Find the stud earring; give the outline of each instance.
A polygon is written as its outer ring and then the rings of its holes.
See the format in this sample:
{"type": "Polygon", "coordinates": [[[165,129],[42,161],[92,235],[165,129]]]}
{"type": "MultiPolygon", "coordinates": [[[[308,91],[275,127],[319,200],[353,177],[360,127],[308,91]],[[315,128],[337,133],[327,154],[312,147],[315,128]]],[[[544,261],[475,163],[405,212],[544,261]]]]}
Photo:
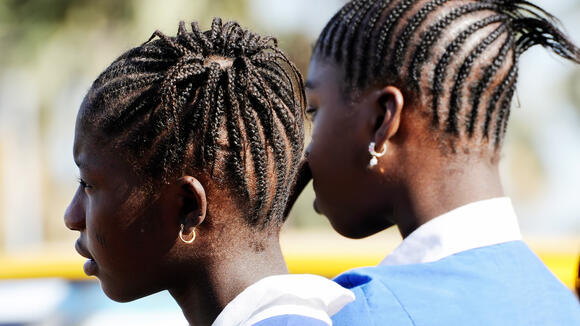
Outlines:
{"type": "Polygon", "coordinates": [[[371,142],[368,148],[369,152],[372,157],[369,163],[369,167],[371,168],[377,165],[378,163],[378,158],[382,157],[386,153],[387,149],[387,145],[386,142],[383,146],[382,152],[378,154],[375,150],[376,143],[375,142],[371,142]]]}
{"type": "Polygon", "coordinates": [[[192,236],[190,240],[186,240],[184,237],[183,233],[184,229],[184,224],[181,224],[181,227],[179,233],[179,237],[184,243],[189,244],[193,243],[196,237],[195,227],[192,231],[192,236]]]}

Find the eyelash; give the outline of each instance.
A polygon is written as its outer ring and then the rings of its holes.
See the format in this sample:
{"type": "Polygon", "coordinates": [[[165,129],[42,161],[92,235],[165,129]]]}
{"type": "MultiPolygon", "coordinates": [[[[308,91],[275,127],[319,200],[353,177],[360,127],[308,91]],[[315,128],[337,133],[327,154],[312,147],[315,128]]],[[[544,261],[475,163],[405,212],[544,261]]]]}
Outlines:
{"type": "Polygon", "coordinates": [[[83,189],[90,188],[90,187],[82,178],[78,177],[78,182],[83,189]]]}
{"type": "Polygon", "coordinates": [[[307,107],[305,112],[308,119],[313,121],[316,116],[317,112],[317,108],[310,106],[308,107],[307,107]]]}

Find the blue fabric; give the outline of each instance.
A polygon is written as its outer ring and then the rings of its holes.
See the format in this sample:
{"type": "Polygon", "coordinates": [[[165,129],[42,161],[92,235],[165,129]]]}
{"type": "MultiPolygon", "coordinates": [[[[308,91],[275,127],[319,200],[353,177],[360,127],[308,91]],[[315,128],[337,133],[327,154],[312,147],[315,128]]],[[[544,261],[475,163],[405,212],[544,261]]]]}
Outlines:
{"type": "Polygon", "coordinates": [[[572,292],[561,283],[523,242],[516,241],[475,249],[456,254],[436,262],[410,265],[370,267],[352,270],[338,276],[334,281],[356,293],[356,299],[331,318],[335,326],[348,325],[412,325],[416,326],[459,325],[580,325],[580,304],[572,292]]]}
{"type": "Polygon", "coordinates": [[[321,320],[305,316],[297,315],[282,315],[269,318],[261,321],[252,326],[329,326],[327,323],[321,320]]]}

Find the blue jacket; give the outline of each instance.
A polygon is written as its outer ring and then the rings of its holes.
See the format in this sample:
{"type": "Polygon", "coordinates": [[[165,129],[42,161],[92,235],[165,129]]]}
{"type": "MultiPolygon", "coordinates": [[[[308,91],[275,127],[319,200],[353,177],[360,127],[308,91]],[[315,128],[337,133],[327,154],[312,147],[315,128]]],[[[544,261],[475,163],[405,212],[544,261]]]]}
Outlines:
{"type": "Polygon", "coordinates": [[[559,325],[580,325],[580,304],[575,296],[555,277],[529,248],[521,240],[469,250],[430,263],[362,268],[349,271],[337,277],[335,281],[344,287],[352,290],[356,296],[355,302],[349,304],[332,317],[334,325],[412,325],[416,326],[457,325],[559,325]]]}

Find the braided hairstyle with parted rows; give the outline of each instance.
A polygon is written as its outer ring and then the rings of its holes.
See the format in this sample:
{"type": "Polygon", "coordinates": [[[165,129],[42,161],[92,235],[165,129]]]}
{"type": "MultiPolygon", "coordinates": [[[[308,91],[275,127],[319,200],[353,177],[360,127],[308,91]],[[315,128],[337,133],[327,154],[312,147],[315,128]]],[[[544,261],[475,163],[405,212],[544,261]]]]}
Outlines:
{"type": "Polygon", "coordinates": [[[542,45],[564,58],[580,64],[580,51],[558,27],[557,19],[539,7],[526,1],[507,0],[355,0],[347,3],[330,21],[324,29],[315,45],[313,57],[332,60],[342,67],[345,77],[345,86],[351,96],[367,87],[392,83],[401,88],[409,99],[416,99],[430,110],[426,113],[431,119],[432,130],[439,131],[440,138],[455,152],[456,139],[487,144],[494,153],[501,146],[510,112],[511,101],[515,91],[518,73],[518,61],[521,54],[534,45],[542,45]]]}
{"type": "Polygon", "coordinates": [[[169,37],[158,31],[144,44],[130,50],[117,59],[97,78],[85,99],[83,121],[103,134],[116,148],[128,152],[133,165],[153,180],[166,180],[191,170],[205,172],[221,185],[235,186],[233,193],[240,196],[240,201],[252,208],[247,221],[252,226],[265,227],[273,222],[279,225],[283,222],[283,211],[303,148],[303,111],[305,100],[301,74],[294,65],[278,47],[276,39],[255,34],[242,28],[235,22],[222,23],[221,19],[215,17],[210,30],[202,32],[196,22],[192,23],[192,32],[187,31],[184,23],[180,22],[177,37],[169,37]]]}

